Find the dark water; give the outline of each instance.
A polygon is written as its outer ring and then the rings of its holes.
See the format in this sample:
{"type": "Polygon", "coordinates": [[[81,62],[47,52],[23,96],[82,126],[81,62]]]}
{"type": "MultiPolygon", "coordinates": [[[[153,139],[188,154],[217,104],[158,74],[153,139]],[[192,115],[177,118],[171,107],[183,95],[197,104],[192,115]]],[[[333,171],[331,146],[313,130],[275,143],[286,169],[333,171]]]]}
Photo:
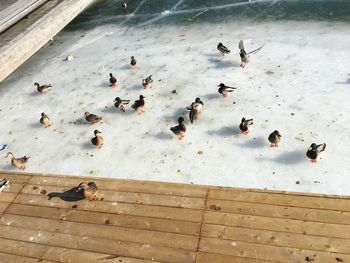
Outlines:
{"type": "Polygon", "coordinates": [[[122,1],[114,0],[99,0],[80,15],[68,26],[67,30],[83,29],[92,28],[100,25],[113,24],[125,26],[141,26],[170,25],[194,23],[224,23],[237,20],[245,20],[254,22],[265,21],[293,20],[296,21],[343,21],[350,22],[350,0],[258,0],[254,1],[242,0],[137,0],[128,0],[124,1],[128,4],[128,10],[126,11],[121,8],[122,1]],[[170,11],[166,14],[162,16],[162,12],[166,12],[170,11]]]}

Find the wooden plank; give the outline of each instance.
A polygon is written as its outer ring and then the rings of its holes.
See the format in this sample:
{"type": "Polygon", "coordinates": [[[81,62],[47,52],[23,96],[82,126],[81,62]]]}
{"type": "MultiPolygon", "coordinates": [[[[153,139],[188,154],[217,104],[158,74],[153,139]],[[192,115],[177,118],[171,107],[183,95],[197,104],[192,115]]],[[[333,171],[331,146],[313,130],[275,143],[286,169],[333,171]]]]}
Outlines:
{"type": "Polygon", "coordinates": [[[30,180],[30,184],[35,185],[46,185],[57,186],[67,188],[73,187],[84,181],[94,181],[100,189],[107,190],[124,192],[145,193],[179,196],[206,198],[207,189],[203,187],[192,185],[165,183],[148,181],[126,180],[91,178],[82,177],[78,178],[74,177],[74,178],[63,176],[58,177],[56,176],[32,176],[34,177],[30,180]]]}
{"type": "Polygon", "coordinates": [[[46,260],[60,262],[81,262],[92,263],[96,262],[119,263],[121,262],[126,263],[157,263],[156,261],[152,261],[139,259],[122,257],[114,254],[108,254],[92,252],[78,250],[67,248],[56,247],[52,246],[39,244],[20,241],[0,238],[0,251],[7,253],[15,253],[20,256],[36,258],[46,260]]]}
{"type": "MultiPolygon", "coordinates": [[[[204,199],[187,197],[175,196],[153,194],[141,193],[122,192],[107,190],[99,190],[99,194],[104,197],[104,201],[116,202],[144,204],[165,206],[174,207],[188,208],[195,209],[203,209],[205,200],[204,199]]],[[[43,191],[48,194],[51,193],[61,193],[70,189],[65,187],[55,186],[28,185],[27,185],[22,191],[22,193],[27,194],[36,194],[40,195],[43,191]]]]}
{"type": "Polygon", "coordinates": [[[85,237],[73,235],[57,233],[20,228],[9,226],[0,226],[0,237],[3,238],[14,239],[22,241],[29,241],[33,243],[48,244],[54,246],[100,253],[111,254],[135,258],[169,262],[176,263],[181,263],[194,262],[195,254],[189,250],[186,250],[177,248],[161,247],[148,244],[143,244],[119,241],[85,237]]]}
{"type": "Polygon", "coordinates": [[[6,178],[9,182],[10,186],[12,184],[22,184],[26,183],[30,180],[32,176],[30,175],[23,174],[11,173],[6,173],[2,172],[1,174],[0,172],[0,178],[6,178]]]}
{"type": "Polygon", "coordinates": [[[199,250],[205,252],[244,257],[253,258],[257,255],[266,255],[266,259],[283,263],[307,262],[306,258],[309,258],[312,262],[317,263],[344,262],[348,262],[350,259],[350,255],[335,253],[317,251],[275,246],[251,243],[239,241],[222,240],[204,237],[200,241],[199,250]]]}
{"type": "Polygon", "coordinates": [[[256,229],[276,231],[284,232],[289,233],[295,233],[320,236],[340,238],[350,239],[350,225],[333,224],[313,222],[308,222],[300,220],[295,220],[248,215],[234,214],[219,212],[206,211],[204,214],[204,222],[213,224],[231,226],[242,227],[256,229]]]}
{"type": "Polygon", "coordinates": [[[198,252],[196,263],[278,263],[275,261],[271,261],[266,259],[266,253],[260,254],[262,255],[257,255],[253,258],[242,257],[238,257],[229,255],[216,254],[214,253],[198,252]]]}
{"type": "Polygon", "coordinates": [[[292,207],[271,205],[263,204],[245,203],[233,201],[217,200],[208,200],[206,203],[206,210],[219,210],[223,212],[235,213],[251,215],[255,215],[272,217],[294,219],[328,223],[346,224],[350,224],[350,212],[326,210],[304,208],[300,208],[292,207]]]}
{"type": "Polygon", "coordinates": [[[278,232],[262,230],[258,230],[245,228],[214,225],[208,224],[204,224],[202,228],[202,236],[207,237],[215,238],[250,242],[270,245],[290,247],[296,248],[330,252],[350,254],[350,239],[345,239],[333,238],[296,234],[278,232]]]}
{"type": "Polygon", "coordinates": [[[22,183],[9,183],[9,185],[5,188],[4,188],[3,192],[14,193],[19,193],[22,189],[26,183],[24,182],[22,183]]]}
{"type": "Polygon", "coordinates": [[[56,261],[54,261],[40,260],[36,258],[25,257],[11,254],[8,254],[0,252],[0,259],[2,263],[8,262],[15,263],[24,263],[22,262],[29,263],[39,263],[37,262],[46,263],[51,263],[56,261]]]}
{"type": "Polygon", "coordinates": [[[215,199],[236,201],[269,204],[297,207],[312,208],[335,210],[344,211],[350,211],[350,200],[341,198],[330,198],[311,196],[302,196],[274,193],[266,193],[229,189],[209,189],[208,199],[215,199]]]}
{"type": "Polygon", "coordinates": [[[131,204],[112,202],[105,202],[101,201],[91,202],[84,200],[77,202],[65,202],[58,198],[53,198],[49,201],[47,196],[41,195],[35,195],[19,194],[13,203],[34,205],[50,207],[66,208],[70,208],[74,206],[76,209],[83,210],[121,214],[159,218],[171,219],[187,221],[194,222],[201,222],[202,216],[202,211],[200,210],[187,209],[183,208],[167,207],[146,205],[136,204],[131,204]]]}
{"type": "Polygon", "coordinates": [[[171,233],[167,233],[155,231],[135,229],[108,225],[95,225],[84,223],[71,222],[59,220],[47,219],[23,216],[5,214],[1,219],[0,224],[37,230],[67,234],[77,235],[77,236],[81,235],[89,237],[122,241],[126,241],[168,247],[172,247],[193,250],[197,247],[198,241],[198,237],[171,233]]]}
{"type": "Polygon", "coordinates": [[[40,217],[39,218],[57,219],[66,221],[79,222],[104,225],[108,223],[109,225],[134,228],[139,229],[151,230],[164,232],[185,234],[190,235],[199,235],[200,223],[154,218],[123,215],[120,215],[108,213],[102,213],[72,209],[65,209],[49,207],[30,206],[30,205],[13,204],[7,209],[7,214],[11,214],[40,217]]]}
{"type": "Polygon", "coordinates": [[[2,202],[0,202],[0,217],[5,210],[6,210],[10,203],[2,202]]]}
{"type": "Polygon", "coordinates": [[[12,202],[14,198],[15,198],[17,194],[15,193],[4,192],[0,192],[0,202],[12,202]]]}

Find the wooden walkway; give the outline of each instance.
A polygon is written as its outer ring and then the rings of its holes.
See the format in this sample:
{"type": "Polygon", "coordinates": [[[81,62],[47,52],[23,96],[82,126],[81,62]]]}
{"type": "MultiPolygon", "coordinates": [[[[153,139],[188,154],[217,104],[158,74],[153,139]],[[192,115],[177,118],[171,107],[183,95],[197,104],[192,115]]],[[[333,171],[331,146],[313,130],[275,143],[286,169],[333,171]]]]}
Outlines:
{"type": "Polygon", "coordinates": [[[0,262],[111,262],[134,263],[160,262],[183,263],[189,262],[208,263],[256,263],[275,262],[286,263],[311,262],[315,263],[350,262],[350,197],[342,197],[213,187],[140,181],[102,179],[92,178],[9,173],[0,173],[0,177],[10,179],[10,186],[0,193],[0,262]],[[57,194],[76,186],[81,182],[94,180],[105,200],[92,202],[86,200],[74,201],[68,200],[64,194],[57,194]]]}

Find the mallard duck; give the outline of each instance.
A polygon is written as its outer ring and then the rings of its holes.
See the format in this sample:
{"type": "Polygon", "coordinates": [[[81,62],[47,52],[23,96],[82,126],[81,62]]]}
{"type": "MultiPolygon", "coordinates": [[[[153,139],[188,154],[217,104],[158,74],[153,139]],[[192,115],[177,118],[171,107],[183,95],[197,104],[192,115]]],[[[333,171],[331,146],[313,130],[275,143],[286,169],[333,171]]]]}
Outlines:
{"type": "Polygon", "coordinates": [[[282,136],[280,134],[276,129],[275,131],[271,133],[268,137],[269,142],[271,143],[271,147],[278,147],[278,143],[280,142],[282,136]]]}
{"type": "Polygon", "coordinates": [[[102,148],[104,141],[103,137],[101,136],[102,134],[100,131],[96,130],[94,132],[95,138],[94,136],[91,140],[92,144],[96,146],[100,149],[102,148]]]}
{"type": "Polygon", "coordinates": [[[50,84],[46,85],[48,84],[42,85],[38,85],[40,84],[36,82],[36,83],[33,84],[37,87],[37,91],[41,93],[45,93],[49,91],[51,89],[52,85],[50,84]]]}
{"type": "Polygon", "coordinates": [[[115,104],[114,104],[117,109],[118,107],[121,111],[125,112],[125,107],[128,103],[129,105],[130,100],[123,100],[118,97],[116,97],[114,101],[115,104]]]}
{"type": "Polygon", "coordinates": [[[93,201],[100,200],[102,199],[98,197],[98,190],[97,185],[93,182],[85,183],[87,182],[83,182],[78,185],[78,188],[76,192],[84,191],[83,192],[84,197],[90,201],[93,201]]]}
{"type": "Polygon", "coordinates": [[[227,98],[228,94],[228,92],[232,92],[236,89],[238,88],[234,87],[230,87],[225,85],[226,84],[221,83],[217,86],[219,87],[218,92],[223,95],[224,98],[227,98]]]}
{"type": "Polygon", "coordinates": [[[219,51],[222,56],[224,56],[226,54],[230,53],[230,50],[225,46],[221,43],[220,42],[217,46],[217,50],[219,51]]]}
{"type": "Polygon", "coordinates": [[[46,128],[51,126],[50,120],[48,116],[44,113],[41,113],[40,123],[46,128]]]}
{"type": "Polygon", "coordinates": [[[146,98],[142,95],[140,95],[139,100],[136,100],[132,106],[131,106],[134,110],[138,112],[138,114],[143,114],[145,111],[144,106],[145,108],[145,103],[144,98],[146,98]]]}
{"type": "Polygon", "coordinates": [[[16,167],[22,170],[24,170],[26,169],[26,165],[30,157],[25,156],[20,158],[15,158],[13,154],[10,152],[8,152],[6,156],[5,157],[5,158],[10,157],[11,157],[11,164],[16,167]]]}
{"type": "Polygon", "coordinates": [[[151,88],[152,88],[152,82],[153,84],[152,75],[148,76],[147,78],[143,79],[142,80],[142,84],[144,88],[144,89],[151,88]]]}
{"type": "Polygon", "coordinates": [[[311,161],[311,162],[315,163],[317,162],[317,158],[319,154],[319,153],[323,152],[326,148],[326,144],[325,143],[317,145],[316,143],[312,143],[308,149],[306,153],[306,155],[311,161]]]}
{"type": "Polygon", "coordinates": [[[199,118],[199,117],[202,113],[203,109],[203,105],[204,105],[200,98],[197,97],[195,100],[190,106],[186,107],[186,111],[187,109],[189,112],[189,118],[191,122],[191,123],[195,122],[193,121],[199,118]]]}
{"type": "Polygon", "coordinates": [[[110,86],[114,88],[115,87],[117,86],[117,80],[113,75],[111,72],[109,75],[110,76],[109,83],[110,81],[110,86]]]}
{"type": "Polygon", "coordinates": [[[131,56],[131,60],[130,64],[132,69],[135,69],[136,67],[137,62],[135,58],[133,57],[135,56],[131,56]]]}
{"type": "Polygon", "coordinates": [[[240,129],[242,134],[246,134],[245,135],[249,133],[249,128],[252,124],[253,126],[253,119],[249,119],[247,120],[244,118],[242,118],[241,123],[239,126],[240,129]]]}
{"type": "Polygon", "coordinates": [[[183,117],[179,117],[178,120],[178,125],[170,128],[171,131],[176,135],[177,135],[179,140],[182,140],[185,135],[186,129],[186,127],[184,123],[184,119],[183,117]]]}
{"type": "Polygon", "coordinates": [[[100,117],[94,114],[90,114],[89,112],[85,112],[84,116],[86,121],[90,123],[92,125],[96,123],[101,121],[102,119],[102,117],[100,117]]]}

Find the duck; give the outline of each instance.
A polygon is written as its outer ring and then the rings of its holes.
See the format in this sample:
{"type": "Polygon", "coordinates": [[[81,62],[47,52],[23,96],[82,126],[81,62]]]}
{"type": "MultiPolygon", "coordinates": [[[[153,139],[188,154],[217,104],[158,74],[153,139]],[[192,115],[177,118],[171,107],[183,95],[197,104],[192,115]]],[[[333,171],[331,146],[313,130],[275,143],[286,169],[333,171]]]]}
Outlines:
{"type": "Polygon", "coordinates": [[[96,130],[95,129],[94,134],[96,136],[91,139],[91,143],[96,146],[100,149],[102,148],[104,141],[103,137],[101,135],[102,133],[100,131],[96,130]]]}
{"type": "Polygon", "coordinates": [[[49,117],[44,113],[41,113],[40,123],[46,128],[50,127],[51,125],[49,117]]]}
{"type": "Polygon", "coordinates": [[[271,147],[278,147],[278,143],[280,142],[282,136],[281,135],[279,132],[279,131],[276,130],[272,132],[268,137],[269,142],[271,143],[271,147]]]}
{"type": "Polygon", "coordinates": [[[249,61],[249,57],[247,52],[245,51],[243,42],[241,39],[239,42],[239,46],[240,54],[241,62],[240,67],[244,68],[245,66],[249,61]]]}
{"type": "Polygon", "coordinates": [[[131,60],[130,64],[132,69],[135,69],[136,67],[137,62],[135,58],[133,57],[135,56],[131,56],[131,60]]]}
{"type": "Polygon", "coordinates": [[[199,118],[199,117],[202,113],[204,104],[198,96],[195,100],[190,106],[186,107],[186,111],[187,109],[189,112],[189,118],[191,122],[192,125],[194,121],[195,120],[199,118]]]}
{"type": "Polygon", "coordinates": [[[116,108],[118,108],[123,112],[125,112],[125,107],[128,103],[129,105],[130,100],[123,100],[118,97],[116,97],[114,101],[115,104],[114,104],[116,108]]]}
{"type": "Polygon", "coordinates": [[[89,112],[85,112],[84,116],[86,121],[90,123],[92,125],[101,121],[102,119],[102,117],[100,117],[94,114],[90,114],[89,112]]]}
{"type": "Polygon", "coordinates": [[[37,91],[41,93],[45,93],[49,91],[51,89],[52,85],[50,84],[40,85],[40,84],[36,82],[36,83],[33,84],[37,87],[37,91]]]}
{"type": "Polygon", "coordinates": [[[12,153],[13,152],[8,152],[6,156],[5,157],[5,158],[10,157],[11,157],[11,164],[21,170],[25,170],[26,169],[26,165],[30,157],[25,156],[20,158],[16,158],[12,153]]]}
{"type": "Polygon", "coordinates": [[[113,88],[117,86],[117,80],[113,75],[111,72],[109,75],[110,76],[109,83],[110,81],[110,86],[113,88]]]}
{"type": "Polygon", "coordinates": [[[227,98],[228,94],[228,92],[232,92],[236,89],[238,88],[234,87],[230,87],[225,85],[226,84],[221,83],[217,86],[219,87],[218,92],[223,95],[224,98],[227,98]]]}
{"type": "Polygon", "coordinates": [[[178,120],[178,125],[176,126],[171,127],[170,129],[174,134],[178,136],[178,140],[182,140],[184,138],[186,131],[186,127],[184,123],[184,119],[183,117],[179,117],[178,120]]]}
{"type": "Polygon", "coordinates": [[[249,128],[252,124],[253,126],[253,119],[249,119],[247,120],[243,117],[241,121],[241,125],[240,123],[239,127],[241,131],[241,134],[245,134],[245,135],[249,133],[249,128]]]}
{"type": "Polygon", "coordinates": [[[217,50],[219,51],[222,56],[224,56],[226,54],[230,53],[230,50],[225,46],[221,43],[220,42],[217,46],[217,50]]]}
{"type": "Polygon", "coordinates": [[[152,75],[148,76],[147,78],[143,79],[142,80],[142,84],[144,88],[144,89],[151,88],[152,88],[152,82],[153,84],[152,75]]]}
{"type": "Polygon", "coordinates": [[[127,9],[127,3],[125,2],[123,2],[122,7],[126,12],[127,9]]]}
{"type": "Polygon", "coordinates": [[[145,111],[144,106],[145,108],[145,103],[144,98],[146,98],[142,95],[141,94],[138,101],[137,99],[131,107],[136,111],[137,111],[139,115],[143,114],[145,111]]]}
{"type": "Polygon", "coordinates": [[[83,182],[78,185],[76,192],[81,192],[82,190],[85,199],[87,199],[90,201],[102,200],[102,198],[99,198],[98,195],[98,190],[97,186],[95,182],[90,182],[88,183],[84,182],[83,182]]]}
{"type": "Polygon", "coordinates": [[[319,154],[320,153],[324,151],[325,151],[326,147],[326,143],[321,144],[317,145],[316,143],[312,143],[308,149],[306,153],[306,156],[310,159],[312,163],[316,163],[317,162],[317,158],[319,154]]]}
{"type": "Polygon", "coordinates": [[[9,185],[9,181],[5,178],[1,179],[0,180],[0,192],[1,192],[9,185]]]}

